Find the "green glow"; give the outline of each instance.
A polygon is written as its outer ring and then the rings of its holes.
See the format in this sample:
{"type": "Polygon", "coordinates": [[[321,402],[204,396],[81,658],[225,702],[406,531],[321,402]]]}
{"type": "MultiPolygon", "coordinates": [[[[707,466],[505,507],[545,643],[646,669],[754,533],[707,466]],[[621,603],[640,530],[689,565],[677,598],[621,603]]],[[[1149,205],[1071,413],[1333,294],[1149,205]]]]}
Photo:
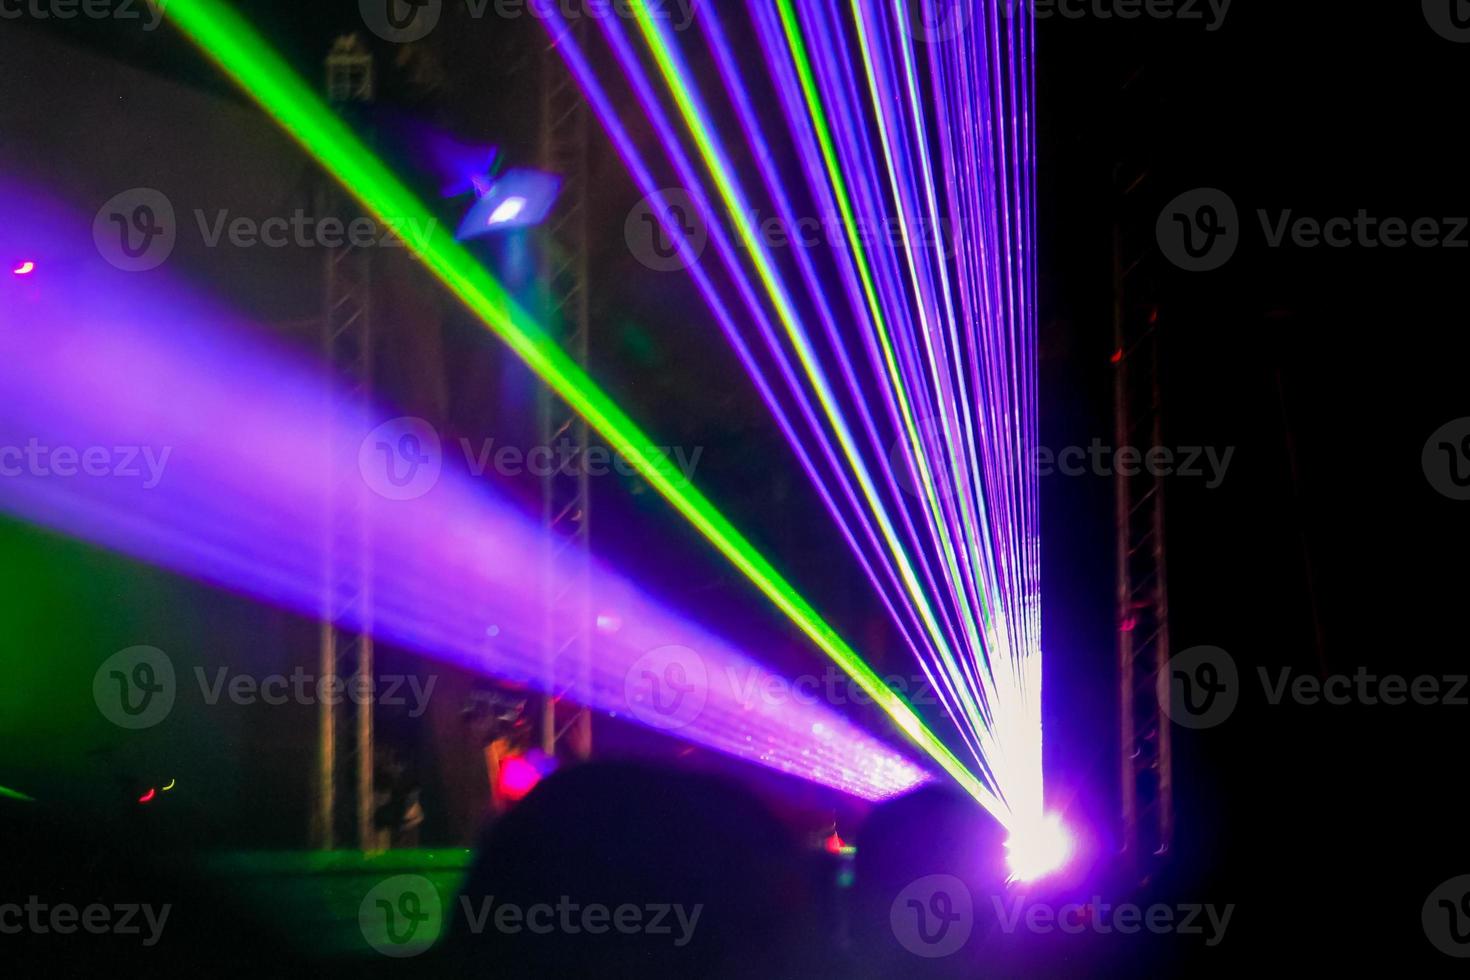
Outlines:
{"type": "Polygon", "coordinates": [[[0,797],[26,802],[36,802],[33,798],[23,793],[4,786],[0,786],[0,797]]]}
{"type": "Polygon", "coordinates": [[[1005,823],[1010,818],[1006,809],[929,729],[909,705],[880,678],[795,589],[658,449],[653,441],[567,356],[478,262],[447,232],[408,188],[322,102],[240,16],[219,0],[170,0],[167,16],[372,213],[386,223],[410,221],[431,231],[425,236],[408,236],[407,244],[432,272],[568,404],[639,470],[640,474],[874,700],[910,738],[973,797],[1005,823]]]}

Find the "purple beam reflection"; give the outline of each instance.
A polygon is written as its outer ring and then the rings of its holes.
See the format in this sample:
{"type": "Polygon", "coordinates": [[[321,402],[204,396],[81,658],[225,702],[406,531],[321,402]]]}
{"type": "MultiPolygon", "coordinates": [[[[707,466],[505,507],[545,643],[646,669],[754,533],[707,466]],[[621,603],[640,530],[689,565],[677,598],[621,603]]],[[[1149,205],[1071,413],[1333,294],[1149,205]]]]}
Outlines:
{"type": "MultiPolygon", "coordinates": [[[[169,285],[157,272],[130,277],[75,249],[67,273],[18,289],[0,283],[6,315],[0,334],[0,510],[69,535],[307,615],[319,615],[446,661],[545,690],[570,687],[570,698],[746,760],[872,800],[904,792],[928,778],[915,764],[829,708],[795,695],[766,669],[642,590],[604,562],[593,562],[587,599],[568,606],[591,610],[594,642],[588,678],[571,665],[545,663],[540,646],[542,533],[535,522],[469,479],[442,469],[434,433],[417,420],[382,420],[392,413],[333,414],[323,374],[276,350],[217,310],[169,285]],[[328,534],[345,526],[362,529],[361,539],[339,549],[340,587],[330,592],[322,584],[328,534]],[[347,599],[355,584],[372,590],[371,614],[347,599]]],[[[0,191],[11,236],[19,229],[89,228],[86,220],[42,214],[26,197],[0,191]]]]}

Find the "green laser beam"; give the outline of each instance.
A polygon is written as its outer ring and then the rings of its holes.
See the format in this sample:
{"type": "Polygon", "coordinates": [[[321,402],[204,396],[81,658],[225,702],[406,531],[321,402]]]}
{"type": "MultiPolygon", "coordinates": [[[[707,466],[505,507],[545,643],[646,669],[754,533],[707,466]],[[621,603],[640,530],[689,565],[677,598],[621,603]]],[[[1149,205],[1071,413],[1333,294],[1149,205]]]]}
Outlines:
{"type": "Polygon", "coordinates": [[[219,0],[171,0],[166,15],[366,208],[383,222],[414,221],[430,233],[407,244],[423,263],[561,398],[637,468],[641,475],[887,713],[904,733],[996,818],[1008,823],[1009,812],[924,723],[904,699],[894,692],[772,565],[658,449],[655,444],[510,296],[486,269],[445,230],[422,203],[305,84],[244,19],[219,0]]]}
{"type": "MultiPolygon", "coordinates": [[[[848,239],[889,381],[916,466],[931,529],[940,547],[942,560],[958,592],[963,593],[962,580],[944,523],[936,490],[936,476],[931,471],[918,429],[917,419],[899,369],[893,336],[878,298],[874,275],[863,247],[851,195],[840,164],[831,127],[825,111],[800,22],[791,0],[777,0],[777,11],[817,143],[848,239]]],[[[989,739],[991,712],[976,701],[963,683],[959,683],[972,719],[985,719],[987,723],[976,725],[976,732],[984,741],[989,739]]],[[[974,650],[986,649],[966,602],[956,602],[974,650]]],[[[986,660],[985,670],[977,672],[989,704],[994,705],[999,697],[986,660]]],[[[953,678],[964,674],[957,660],[950,657],[944,667],[953,678]]],[[[982,592],[982,619],[987,626],[992,622],[989,609],[982,592]]]]}
{"type": "MultiPolygon", "coordinates": [[[[883,537],[903,585],[930,638],[944,657],[941,663],[960,697],[968,701],[972,723],[978,719],[978,708],[964,683],[955,681],[953,654],[946,653],[948,642],[866,466],[798,316],[772,260],[752,224],[750,215],[755,214],[740,189],[731,164],[720,148],[720,142],[693,95],[693,89],[660,26],[644,0],[634,0],[630,5],[638,26],[723,203],[784,328],[883,537]]],[[[950,565],[957,588],[962,588],[957,569],[950,565]]],[[[972,629],[972,641],[979,642],[972,629]]]]}

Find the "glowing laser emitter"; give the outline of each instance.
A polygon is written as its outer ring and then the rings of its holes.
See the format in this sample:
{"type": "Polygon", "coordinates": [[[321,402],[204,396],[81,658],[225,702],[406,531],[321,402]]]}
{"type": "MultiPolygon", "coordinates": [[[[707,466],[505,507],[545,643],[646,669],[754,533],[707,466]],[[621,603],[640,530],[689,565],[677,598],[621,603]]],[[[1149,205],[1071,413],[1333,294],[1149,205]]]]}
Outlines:
{"type": "Polygon", "coordinates": [[[1062,869],[1071,858],[1075,849],[1075,838],[1056,814],[1048,814],[1040,821],[1025,824],[1014,829],[1006,844],[1008,865],[1013,881],[1035,881],[1062,869]]]}

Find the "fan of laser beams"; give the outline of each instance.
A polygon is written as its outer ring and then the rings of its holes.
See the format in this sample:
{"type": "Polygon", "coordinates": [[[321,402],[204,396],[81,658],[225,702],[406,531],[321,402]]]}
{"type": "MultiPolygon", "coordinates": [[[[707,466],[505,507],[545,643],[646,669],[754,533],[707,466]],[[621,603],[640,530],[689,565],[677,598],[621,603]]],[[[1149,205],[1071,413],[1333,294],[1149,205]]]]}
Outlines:
{"type": "Polygon", "coordinates": [[[1010,826],[1010,815],[905,700],[897,695],[785,577],[704,494],[681,474],[637,423],[625,413],[593,379],[550,339],[545,329],[515,303],[494,276],[434,220],[425,205],[385,163],[346,126],[238,13],[221,0],[171,0],[168,17],[374,216],[384,221],[411,221],[428,230],[404,243],[426,268],[558,396],[577,411],[654,489],[865,693],[919,749],[974,798],[1010,826]]]}
{"type": "MultiPolygon", "coordinates": [[[[407,243],[428,269],[642,474],[657,491],[870,696],[912,741],[1024,842],[1028,827],[1041,827],[1038,620],[1035,598],[1034,483],[1027,483],[1032,407],[1030,219],[992,214],[998,199],[1029,203],[1031,192],[1028,114],[1030,23],[997,42],[999,12],[992,9],[986,44],[966,43],[927,68],[931,83],[979,91],[977,57],[990,75],[1009,73],[1010,86],[996,85],[994,113],[1012,117],[1015,133],[972,138],[945,166],[979,166],[1008,189],[999,190],[980,177],[966,191],[946,173],[946,208],[958,199],[974,221],[947,272],[978,280],[957,289],[986,320],[947,318],[958,340],[947,347],[928,332],[936,317],[919,315],[905,303],[931,303],[936,262],[906,242],[902,261],[860,247],[859,223],[886,212],[872,202],[892,193],[896,207],[911,199],[894,172],[903,165],[880,118],[861,121],[879,130],[888,179],[845,182],[837,163],[866,142],[828,124],[822,106],[832,71],[853,71],[839,45],[835,60],[808,55],[804,31],[838,31],[842,20],[830,5],[815,11],[829,19],[806,23],[813,6],[755,7],[753,20],[779,86],[808,182],[842,217],[843,246],[833,249],[847,299],[857,313],[859,338],[883,409],[872,417],[834,322],[822,318],[828,348],[811,340],[778,266],[764,250],[751,251],[760,290],[729,253],[729,236],[715,236],[729,279],[760,333],[764,351],[747,347],[710,277],[697,263],[690,268],[802,461],[840,519],[846,506],[856,512],[858,529],[843,530],[928,672],[944,681],[947,703],[990,786],[979,781],[729,520],[658,453],[649,437],[511,301],[499,283],[431,221],[421,201],[341,123],[239,16],[218,0],[172,0],[170,18],[361,202],[380,219],[415,215],[431,229],[424,240],[407,243]],[[956,398],[934,361],[935,344],[973,376],[998,387],[987,399],[956,398]],[[884,445],[879,424],[896,434],[903,467],[920,491],[917,503],[905,500],[875,447],[884,445]],[[944,414],[940,452],[921,435],[931,400],[944,414]],[[803,372],[795,372],[761,303],[770,302],[803,372]],[[812,457],[779,398],[788,400],[814,435],[812,457]],[[834,389],[821,366],[835,350],[845,384],[834,389]],[[782,377],[779,394],[756,366],[764,353],[782,377]],[[867,462],[845,419],[854,410],[863,423],[867,462]],[[819,464],[830,469],[837,496],[827,491],[819,464]],[[935,464],[953,457],[964,467],[947,473],[935,464]],[[982,369],[979,358],[999,344],[1003,351],[982,369]],[[952,412],[976,428],[962,431],[948,416],[952,412]],[[1002,513],[1020,515],[1009,528],[1002,513]],[[958,513],[975,523],[954,525],[958,513]]],[[[639,29],[707,166],[723,204],[740,199],[738,182],[714,143],[699,100],[681,82],[688,72],[664,32],[641,3],[634,7],[639,29]]],[[[650,187],[647,170],[557,13],[544,3],[538,14],[549,27],[641,186],[650,187]]],[[[883,21],[869,28],[856,7],[853,24],[873,92],[874,65],[884,64],[866,31],[887,35],[883,21]]],[[[917,85],[913,45],[901,40],[906,85],[917,85]]],[[[601,23],[623,53],[629,49],[620,24],[601,23]]],[[[737,210],[734,223],[744,245],[753,238],[748,219],[737,210]]],[[[647,78],[629,70],[642,102],[650,102],[647,78]]],[[[664,138],[672,159],[687,161],[675,140],[664,138]]],[[[709,195],[691,181],[706,214],[709,195]]],[[[922,186],[933,197],[931,174],[922,186]]]]}
{"type": "Polygon", "coordinates": [[[647,0],[633,0],[631,24],[612,16],[594,21],[619,71],[600,73],[553,3],[540,4],[540,17],[726,335],[995,794],[992,808],[1007,824],[1040,822],[1042,806],[1036,436],[1032,19],[1027,5],[985,0],[955,6],[828,0],[752,0],[728,28],[711,4],[697,8],[691,32],[676,34],[647,0]],[[650,126],[657,145],[641,146],[623,120],[633,111],[650,126]]]}

